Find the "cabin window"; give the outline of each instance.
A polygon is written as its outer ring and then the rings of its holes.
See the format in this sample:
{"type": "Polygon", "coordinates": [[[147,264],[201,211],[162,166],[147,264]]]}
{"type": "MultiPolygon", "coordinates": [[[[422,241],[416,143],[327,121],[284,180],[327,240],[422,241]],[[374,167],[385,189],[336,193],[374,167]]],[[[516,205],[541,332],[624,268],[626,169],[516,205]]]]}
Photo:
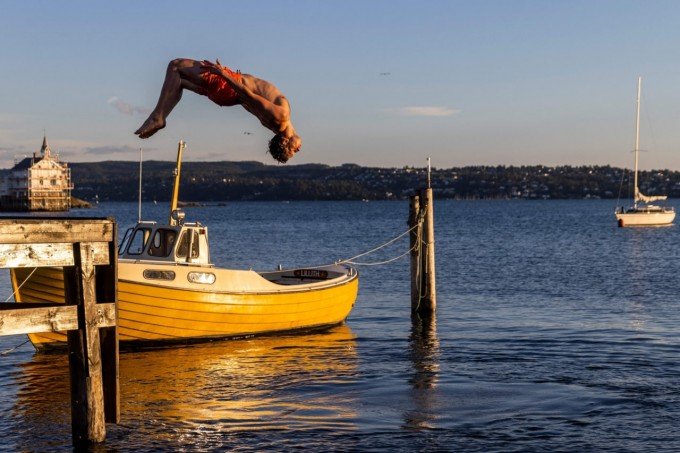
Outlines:
{"type": "Polygon", "coordinates": [[[166,280],[171,281],[175,279],[175,271],[158,270],[146,269],[143,273],[144,278],[149,279],[162,280],[166,280]]]}
{"type": "Polygon", "coordinates": [[[51,181],[51,185],[54,186],[58,185],[57,184],[57,180],[56,179],[52,179],[51,181]]]}
{"type": "Polygon", "coordinates": [[[191,258],[198,258],[200,254],[199,251],[199,238],[197,232],[194,230],[185,230],[182,234],[179,243],[176,254],[177,257],[182,258],[186,258],[188,253],[189,249],[191,249],[191,258]]]}
{"type": "Polygon", "coordinates": [[[150,236],[150,229],[146,228],[137,228],[134,232],[129,242],[129,245],[127,249],[127,253],[131,255],[140,255],[144,250],[150,236]]]}
{"type": "Polygon", "coordinates": [[[187,274],[188,280],[193,283],[206,284],[213,284],[216,280],[215,274],[206,272],[191,272],[187,274]]]}
{"type": "Polygon", "coordinates": [[[123,237],[119,245],[119,255],[122,255],[126,249],[131,233],[133,230],[133,228],[128,228],[123,237]]]}
{"type": "Polygon", "coordinates": [[[175,230],[165,229],[160,229],[156,230],[147,253],[151,256],[160,257],[169,257],[172,251],[173,251],[177,234],[175,230]]]}

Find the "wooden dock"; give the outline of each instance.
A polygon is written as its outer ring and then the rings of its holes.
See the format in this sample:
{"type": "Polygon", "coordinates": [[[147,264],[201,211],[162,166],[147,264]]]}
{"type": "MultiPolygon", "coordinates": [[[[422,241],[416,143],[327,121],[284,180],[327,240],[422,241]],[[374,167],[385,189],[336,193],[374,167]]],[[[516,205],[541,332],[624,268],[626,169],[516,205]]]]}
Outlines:
{"type": "Polygon", "coordinates": [[[0,268],[12,268],[63,267],[66,304],[23,303],[0,303],[0,336],[46,332],[67,331],[71,390],[72,436],[74,446],[103,442],[106,436],[105,422],[118,423],[120,419],[117,314],[117,281],[116,224],[113,219],[95,218],[0,218],[0,268]]]}

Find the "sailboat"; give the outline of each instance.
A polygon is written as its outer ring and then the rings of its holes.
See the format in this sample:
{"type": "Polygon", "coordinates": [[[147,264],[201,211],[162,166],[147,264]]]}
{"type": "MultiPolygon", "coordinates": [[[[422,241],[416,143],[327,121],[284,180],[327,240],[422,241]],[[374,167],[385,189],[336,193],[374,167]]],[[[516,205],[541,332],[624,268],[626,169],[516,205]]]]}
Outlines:
{"type": "MultiPolygon", "coordinates": [[[[340,264],[260,272],[219,268],[211,264],[207,225],[185,221],[185,213],[177,207],[182,155],[185,144],[180,140],[168,223],[140,220],[124,234],[118,252],[118,324],[119,338],[122,343],[137,344],[204,341],[219,338],[243,337],[284,332],[316,330],[342,324],[353,307],[358,292],[358,273],[354,267],[340,264]]],[[[61,268],[11,268],[11,278],[16,303],[31,302],[65,303],[63,272],[61,268]]],[[[66,332],[29,334],[29,338],[37,350],[65,344],[66,332]]]]}
{"type": "Polygon", "coordinates": [[[638,185],[638,164],[640,133],[640,105],[642,78],[638,76],[636,118],[636,131],[634,155],[634,186],[633,205],[626,209],[622,207],[616,210],[615,214],[619,227],[630,226],[655,226],[668,225],[672,224],[676,214],[673,208],[655,205],[650,203],[667,199],[667,196],[647,196],[640,192],[638,185]]]}

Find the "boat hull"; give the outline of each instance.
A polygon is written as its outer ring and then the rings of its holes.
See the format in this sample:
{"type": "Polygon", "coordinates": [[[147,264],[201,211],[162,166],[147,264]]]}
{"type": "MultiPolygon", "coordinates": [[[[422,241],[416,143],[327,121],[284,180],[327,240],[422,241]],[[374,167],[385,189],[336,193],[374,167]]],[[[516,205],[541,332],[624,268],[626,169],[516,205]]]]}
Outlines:
{"type": "MultiPolygon", "coordinates": [[[[282,285],[273,283],[252,271],[241,271],[189,266],[173,266],[163,267],[140,263],[119,263],[118,296],[118,329],[120,342],[156,343],[161,342],[187,342],[218,338],[241,337],[299,330],[310,330],[342,323],[351,311],[358,292],[358,276],[352,268],[347,275],[323,281],[311,281],[307,283],[282,285]],[[170,270],[176,276],[172,282],[156,282],[143,278],[148,269],[170,270]],[[189,282],[186,276],[192,272],[209,273],[216,276],[215,286],[189,282]]],[[[16,302],[39,302],[64,303],[63,273],[61,268],[40,268],[23,284],[33,269],[11,269],[16,302]]],[[[41,334],[30,334],[29,338],[38,349],[67,341],[65,331],[41,334]]]]}
{"type": "Polygon", "coordinates": [[[616,218],[618,222],[619,226],[625,227],[642,226],[657,226],[670,225],[674,221],[676,213],[672,211],[668,212],[646,212],[643,211],[639,212],[616,213],[616,218]]]}

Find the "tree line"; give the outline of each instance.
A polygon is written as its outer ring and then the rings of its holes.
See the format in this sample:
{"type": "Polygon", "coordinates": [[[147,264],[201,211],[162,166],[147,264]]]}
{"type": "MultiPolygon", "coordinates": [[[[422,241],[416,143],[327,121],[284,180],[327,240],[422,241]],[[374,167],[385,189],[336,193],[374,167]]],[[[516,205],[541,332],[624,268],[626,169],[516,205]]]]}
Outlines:
{"type": "MultiPolygon", "coordinates": [[[[184,162],[182,168],[180,198],[184,201],[206,202],[244,200],[377,200],[404,199],[426,183],[426,169],[411,167],[391,168],[367,167],[351,164],[332,166],[317,164],[291,165],[268,165],[258,162],[226,162],[184,162]]],[[[533,166],[472,166],[448,168],[434,168],[430,177],[436,198],[477,199],[504,198],[548,199],[628,198],[632,191],[632,176],[628,170],[609,166],[562,166],[552,167],[537,165],[533,166]]],[[[70,163],[74,185],[73,196],[87,200],[116,201],[136,201],[138,189],[138,163],[127,161],[108,161],[91,163],[70,163]]],[[[143,164],[143,201],[164,201],[169,199],[172,187],[174,162],[148,161],[143,164]]],[[[680,171],[653,170],[639,172],[640,188],[646,194],[665,194],[671,197],[680,197],[680,171]]]]}

